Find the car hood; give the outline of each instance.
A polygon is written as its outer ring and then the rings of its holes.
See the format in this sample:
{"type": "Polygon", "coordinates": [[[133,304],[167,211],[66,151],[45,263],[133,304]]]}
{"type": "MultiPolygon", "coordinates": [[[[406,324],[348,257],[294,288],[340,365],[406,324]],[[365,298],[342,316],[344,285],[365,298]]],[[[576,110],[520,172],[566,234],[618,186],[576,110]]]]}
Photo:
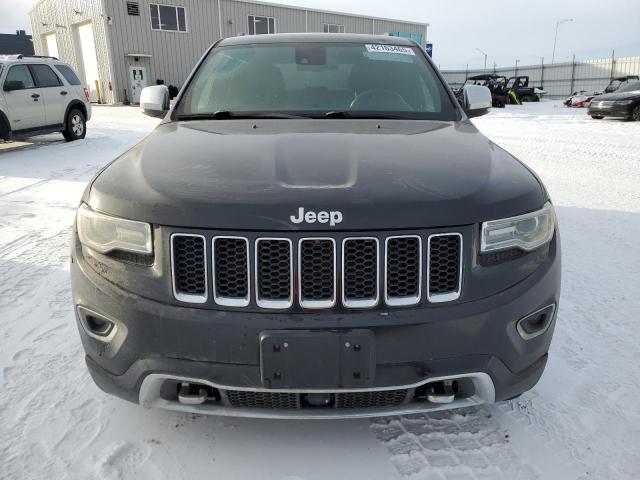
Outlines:
{"type": "Polygon", "coordinates": [[[616,92],[600,95],[593,98],[593,101],[619,101],[635,99],[640,99],[640,90],[635,90],[628,92],[616,92]]]}
{"type": "Polygon", "coordinates": [[[84,197],[92,208],[117,216],[163,225],[200,228],[274,230],[350,230],[405,229],[470,224],[514,215],[540,208],[546,200],[546,193],[535,175],[520,162],[488,140],[469,122],[338,120],[219,120],[163,123],[143,141],[110,164],[96,177],[84,197]],[[298,214],[300,207],[313,212],[341,212],[342,222],[331,227],[329,223],[294,223],[290,217],[298,214]]]}

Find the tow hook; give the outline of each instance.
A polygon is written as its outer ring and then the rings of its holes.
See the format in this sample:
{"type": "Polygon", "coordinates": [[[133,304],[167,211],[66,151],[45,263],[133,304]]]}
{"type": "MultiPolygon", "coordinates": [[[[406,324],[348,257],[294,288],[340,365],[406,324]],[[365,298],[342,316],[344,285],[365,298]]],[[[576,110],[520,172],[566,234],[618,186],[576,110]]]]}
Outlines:
{"type": "Polygon", "coordinates": [[[453,387],[453,380],[445,380],[441,382],[437,382],[433,384],[428,386],[427,393],[427,400],[432,403],[441,404],[448,404],[452,403],[455,399],[455,393],[453,387]]]}
{"type": "Polygon", "coordinates": [[[195,384],[191,384],[187,382],[181,382],[180,389],[178,395],[178,399],[181,404],[190,405],[198,405],[203,404],[207,400],[208,394],[207,389],[200,385],[195,384]]]}

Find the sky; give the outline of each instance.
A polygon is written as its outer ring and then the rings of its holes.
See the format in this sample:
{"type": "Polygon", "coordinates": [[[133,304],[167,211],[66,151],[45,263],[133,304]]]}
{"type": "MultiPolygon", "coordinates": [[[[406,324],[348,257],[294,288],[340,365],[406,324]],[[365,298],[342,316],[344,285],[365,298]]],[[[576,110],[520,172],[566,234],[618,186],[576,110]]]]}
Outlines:
{"type": "MultiPolygon", "coordinates": [[[[487,53],[487,66],[512,66],[517,58],[521,65],[539,63],[542,57],[549,63],[552,56],[556,21],[572,18],[572,22],[563,23],[559,28],[555,61],[569,61],[574,53],[579,59],[610,57],[614,48],[617,56],[640,56],[640,0],[517,0],[513,1],[475,0],[436,1],[432,0],[277,0],[278,3],[429,23],[428,38],[434,45],[434,60],[443,69],[480,68],[484,63],[484,56],[477,48],[487,53]]],[[[0,33],[12,33],[17,29],[30,30],[28,11],[37,0],[0,0],[0,33]]]]}

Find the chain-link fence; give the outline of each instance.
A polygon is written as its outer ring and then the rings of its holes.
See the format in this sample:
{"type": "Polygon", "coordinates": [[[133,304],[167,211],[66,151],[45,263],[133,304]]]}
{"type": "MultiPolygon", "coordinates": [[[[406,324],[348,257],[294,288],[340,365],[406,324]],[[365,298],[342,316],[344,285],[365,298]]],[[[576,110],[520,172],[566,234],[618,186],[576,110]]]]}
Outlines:
{"type": "Polygon", "coordinates": [[[618,58],[612,57],[610,58],[568,62],[562,63],[530,65],[514,67],[502,67],[493,69],[453,70],[443,70],[442,73],[449,84],[453,87],[457,87],[463,84],[466,78],[483,73],[494,73],[508,77],[519,75],[529,76],[531,85],[542,88],[548,93],[547,98],[560,98],[569,96],[574,91],[600,92],[608,85],[611,79],[622,76],[631,75],[640,75],[640,57],[630,57],[618,58]]]}

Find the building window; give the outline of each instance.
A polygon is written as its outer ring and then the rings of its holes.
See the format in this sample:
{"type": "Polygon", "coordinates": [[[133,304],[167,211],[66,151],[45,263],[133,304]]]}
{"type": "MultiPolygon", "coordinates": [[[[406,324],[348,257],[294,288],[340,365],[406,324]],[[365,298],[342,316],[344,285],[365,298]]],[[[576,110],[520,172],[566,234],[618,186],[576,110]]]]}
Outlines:
{"type": "Polygon", "coordinates": [[[275,33],[275,19],[272,17],[255,16],[251,15],[248,18],[248,26],[250,35],[266,34],[271,34],[275,33]]]}
{"type": "Polygon", "coordinates": [[[185,7],[155,4],[150,4],[151,26],[153,30],[181,32],[187,32],[186,19],[185,7]]]}
{"type": "Polygon", "coordinates": [[[343,25],[335,24],[331,24],[325,23],[323,29],[324,33],[345,33],[345,26],[343,25]]]}

